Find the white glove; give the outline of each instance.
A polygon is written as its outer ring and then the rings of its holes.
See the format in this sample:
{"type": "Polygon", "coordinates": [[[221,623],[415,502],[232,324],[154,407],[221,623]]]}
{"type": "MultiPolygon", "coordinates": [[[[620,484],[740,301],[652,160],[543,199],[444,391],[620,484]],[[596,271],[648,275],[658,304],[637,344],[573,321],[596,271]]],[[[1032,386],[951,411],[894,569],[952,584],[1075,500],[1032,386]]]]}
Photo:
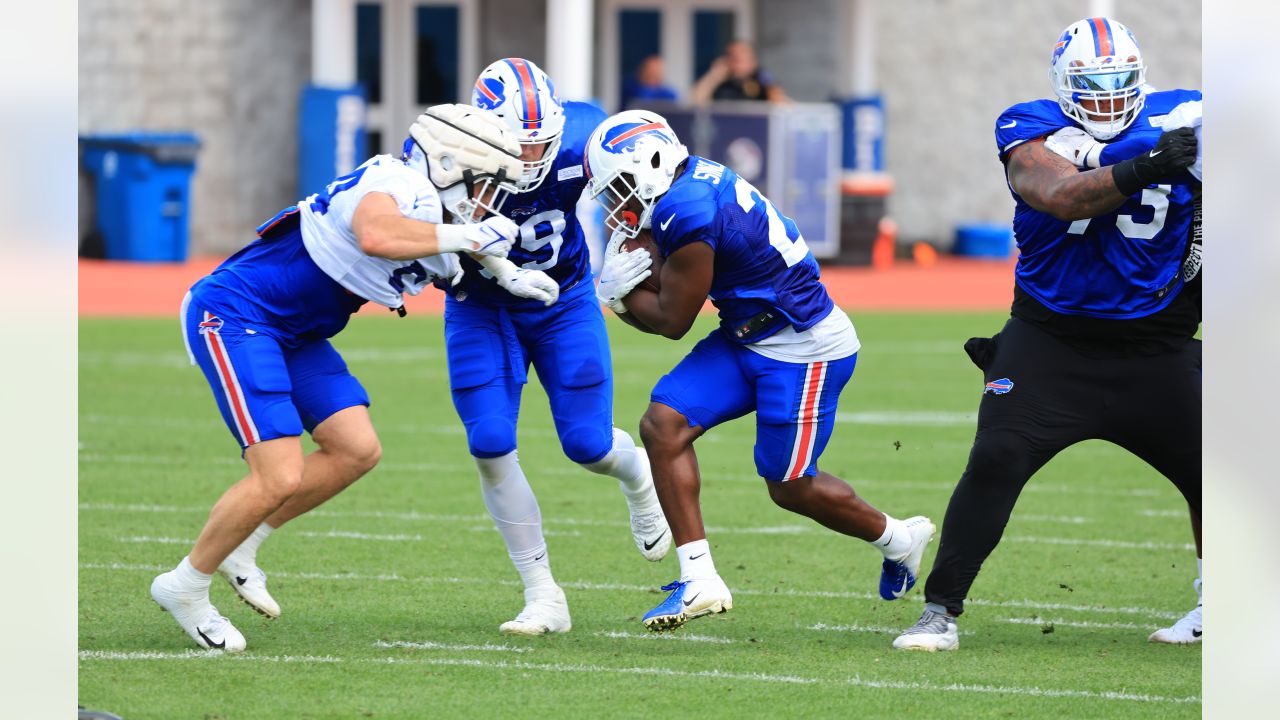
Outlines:
{"type": "Polygon", "coordinates": [[[627,295],[641,282],[652,274],[652,259],[647,249],[639,248],[631,251],[619,251],[607,258],[601,270],[597,293],[598,299],[617,314],[625,314],[627,310],[621,299],[627,295]]]}
{"type": "Polygon", "coordinates": [[[546,306],[550,306],[558,300],[559,292],[559,284],[542,271],[516,268],[514,270],[498,275],[496,279],[499,285],[513,295],[520,297],[541,301],[546,306]]]}
{"type": "Polygon", "coordinates": [[[502,258],[506,257],[510,249],[519,235],[519,226],[504,216],[494,216],[476,224],[453,225],[443,224],[437,225],[437,246],[440,253],[463,251],[502,258]]]}
{"type": "Polygon", "coordinates": [[[1075,127],[1065,127],[1048,136],[1045,140],[1045,147],[1068,160],[1078,167],[1083,168],[1100,168],[1100,154],[1107,144],[1099,142],[1083,130],[1075,127]]]}

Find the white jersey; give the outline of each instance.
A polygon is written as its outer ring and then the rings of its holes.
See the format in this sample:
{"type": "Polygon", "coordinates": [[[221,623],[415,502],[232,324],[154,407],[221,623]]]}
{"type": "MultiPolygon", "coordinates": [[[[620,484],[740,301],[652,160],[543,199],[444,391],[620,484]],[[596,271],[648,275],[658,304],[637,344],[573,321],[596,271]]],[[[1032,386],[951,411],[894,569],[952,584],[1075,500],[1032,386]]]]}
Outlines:
{"type": "Polygon", "coordinates": [[[380,192],[392,196],[403,216],[437,225],[443,222],[442,204],[436,189],[426,177],[394,156],[383,154],[369,159],[354,171],[331,182],[323,192],[312,195],[298,203],[303,241],[312,260],[330,277],[354,294],[390,308],[402,306],[402,294],[416,295],[427,285],[440,278],[451,278],[461,270],[456,253],[447,253],[410,261],[372,257],[362,251],[352,229],[353,216],[361,200],[370,192],[380,192]]]}
{"type": "Polygon", "coordinates": [[[807,330],[798,332],[789,323],[779,331],[760,341],[746,346],[757,353],[771,359],[796,363],[803,363],[838,360],[852,355],[860,350],[860,342],[850,318],[836,305],[825,318],[807,330]]]}
{"type": "Polygon", "coordinates": [[[1187,170],[1198,180],[1202,180],[1203,171],[1202,116],[1202,101],[1189,101],[1180,104],[1171,111],[1165,118],[1162,125],[1162,130],[1167,131],[1183,127],[1193,127],[1197,144],[1195,161],[1187,170]]]}

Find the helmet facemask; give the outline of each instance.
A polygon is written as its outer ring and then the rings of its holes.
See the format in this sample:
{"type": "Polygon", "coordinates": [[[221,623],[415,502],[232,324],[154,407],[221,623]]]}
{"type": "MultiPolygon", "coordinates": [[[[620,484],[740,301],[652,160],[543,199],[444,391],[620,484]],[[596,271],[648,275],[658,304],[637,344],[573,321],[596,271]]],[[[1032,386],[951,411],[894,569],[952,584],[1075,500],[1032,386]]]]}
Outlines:
{"type": "Polygon", "coordinates": [[[1118,63],[1111,57],[1098,58],[1101,62],[1091,66],[1077,60],[1060,72],[1055,79],[1055,90],[1062,110],[1098,140],[1110,140],[1130,126],[1146,104],[1142,87],[1145,83],[1145,67],[1138,56],[1131,56],[1118,63]]]}
{"type": "Polygon", "coordinates": [[[608,231],[630,238],[636,237],[642,229],[649,227],[653,207],[657,198],[646,199],[642,197],[632,174],[618,171],[607,182],[603,181],[596,186],[600,189],[592,196],[605,210],[604,222],[608,231]],[[637,203],[642,211],[637,215],[633,209],[637,203]]]}
{"type": "Polygon", "coordinates": [[[540,138],[520,141],[522,151],[530,147],[543,146],[543,152],[540,158],[536,160],[522,160],[524,168],[523,174],[516,183],[519,192],[529,192],[538,188],[546,178],[558,154],[562,139],[562,133],[558,133],[551,139],[540,138]]]}

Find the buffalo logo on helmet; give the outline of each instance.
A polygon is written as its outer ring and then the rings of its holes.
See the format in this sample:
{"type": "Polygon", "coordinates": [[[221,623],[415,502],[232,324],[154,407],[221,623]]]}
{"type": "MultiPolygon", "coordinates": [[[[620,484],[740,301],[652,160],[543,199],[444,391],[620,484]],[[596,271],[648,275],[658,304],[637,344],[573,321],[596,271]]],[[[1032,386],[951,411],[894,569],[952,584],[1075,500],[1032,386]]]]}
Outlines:
{"type": "Polygon", "coordinates": [[[498,79],[482,77],[476,82],[473,93],[473,104],[485,110],[495,110],[500,106],[505,97],[505,87],[498,79]]]}
{"type": "Polygon", "coordinates": [[[641,122],[621,124],[606,131],[602,144],[603,148],[608,152],[616,154],[621,154],[625,152],[634,152],[636,143],[640,137],[655,137],[668,144],[675,144],[673,139],[669,135],[669,131],[663,123],[655,122],[641,123],[641,122]]]}
{"type": "Polygon", "coordinates": [[[1054,50],[1051,59],[1051,65],[1055,64],[1071,42],[1072,36],[1070,30],[1066,30],[1054,46],[1054,50]]]}

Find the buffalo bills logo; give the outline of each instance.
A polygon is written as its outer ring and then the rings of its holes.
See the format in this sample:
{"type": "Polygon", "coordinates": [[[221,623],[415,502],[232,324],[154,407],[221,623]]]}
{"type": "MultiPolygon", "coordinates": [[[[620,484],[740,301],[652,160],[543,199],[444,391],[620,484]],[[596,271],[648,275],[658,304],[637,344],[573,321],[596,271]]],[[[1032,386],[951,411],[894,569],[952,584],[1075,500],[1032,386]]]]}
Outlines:
{"type": "Polygon", "coordinates": [[[530,206],[522,207],[515,208],[509,211],[509,217],[514,220],[517,219],[530,216],[534,213],[535,208],[530,206]]]}
{"type": "Polygon", "coordinates": [[[495,110],[500,106],[505,98],[505,86],[498,80],[491,78],[481,78],[476,82],[473,93],[473,105],[488,110],[495,110]]]}
{"type": "Polygon", "coordinates": [[[1068,31],[1063,33],[1063,34],[1054,46],[1054,49],[1051,60],[1051,65],[1056,64],[1058,60],[1072,40],[1072,34],[1068,31]]]}
{"type": "Polygon", "coordinates": [[[219,318],[215,316],[210,316],[198,324],[198,331],[201,335],[210,333],[217,334],[223,325],[223,321],[219,318]]]}
{"type": "Polygon", "coordinates": [[[605,134],[602,145],[606,151],[615,154],[621,154],[625,152],[634,152],[636,143],[640,137],[654,137],[668,144],[675,144],[669,134],[669,130],[661,123],[655,122],[647,123],[626,123],[610,129],[605,134]]]}
{"type": "Polygon", "coordinates": [[[985,383],[983,394],[988,394],[1001,395],[1009,393],[1014,388],[1014,382],[1007,378],[1002,378],[997,380],[985,383]]]}

